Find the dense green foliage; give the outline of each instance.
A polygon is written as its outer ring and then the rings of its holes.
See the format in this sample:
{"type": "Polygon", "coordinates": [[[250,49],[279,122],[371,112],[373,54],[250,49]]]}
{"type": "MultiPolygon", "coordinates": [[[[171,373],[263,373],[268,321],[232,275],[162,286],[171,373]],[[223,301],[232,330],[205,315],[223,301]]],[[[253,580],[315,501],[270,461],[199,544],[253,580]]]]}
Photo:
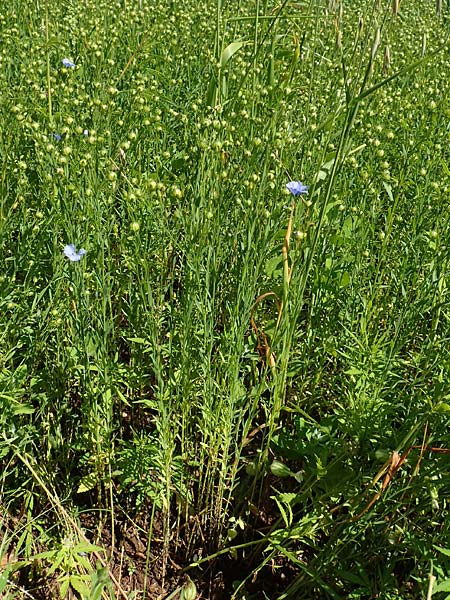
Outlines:
{"type": "Polygon", "coordinates": [[[450,101],[449,8],[446,3],[381,1],[163,0],[8,1],[0,10],[0,288],[1,556],[0,596],[10,599],[37,593],[39,576],[46,577],[56,598],[72,591],[82,598],[157,598],[146,586],[157,559],[161,592],[196,598],[195,587],[173,571],[173,557],[188,570],[200,596],[207,598],[208,566],[231,564],[235,581],[226,580],[225,598],[379,598],[388,599],[445,598],[450,589],[450,524],[448,520],[450,388],[450,101]],[[115,532],[124,522],[135,523],[146,548],[145,579],[134,591],[116,576],[121,548],[115,532]],[[291,179],[309,185],[309,193],[293,197],[285,187],[291,179]],[[70,243],[87,253],[70,261],[62,250],[70,243]],[[94,526],[81,517],[95,514],[94,526]]]}

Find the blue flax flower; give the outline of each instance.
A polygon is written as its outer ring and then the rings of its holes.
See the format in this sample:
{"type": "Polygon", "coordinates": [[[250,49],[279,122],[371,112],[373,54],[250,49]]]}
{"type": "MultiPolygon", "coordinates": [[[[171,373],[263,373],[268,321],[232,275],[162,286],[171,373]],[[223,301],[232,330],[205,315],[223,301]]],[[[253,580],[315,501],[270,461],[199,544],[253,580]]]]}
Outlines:
{"type": "Polygon", "coordinates": [[[64,253],[67,258],[69,258],[70,261],[75,262],[79,261],[84,254],[86,254],[86,250],[82,248],[79,250],[77,252],[74,244],[69,244],[64,247],[64,253]]]}
{"type": "Polygon", "coordinates": [[[288,183],[287,182],[286,186],[289,191],[290,192],[295,196],[296,196],[309,193],[308,192],[308,186],[303,184],[299,181],[292,181],[288,183]]]}
{"type": "Polygon", "coordinates": [[[74,68],[76,65],[67,58],[63,58],[65,59],[62,59],[62,63],[64,67],[69,68],[74,68]]]}
{"type": "Polygon", "coordinates": [[[53,138],[58,142],[59,142],[63,139],[62,138],[61,134],[55,132],[53,133],[52,134],[53,138]]]}

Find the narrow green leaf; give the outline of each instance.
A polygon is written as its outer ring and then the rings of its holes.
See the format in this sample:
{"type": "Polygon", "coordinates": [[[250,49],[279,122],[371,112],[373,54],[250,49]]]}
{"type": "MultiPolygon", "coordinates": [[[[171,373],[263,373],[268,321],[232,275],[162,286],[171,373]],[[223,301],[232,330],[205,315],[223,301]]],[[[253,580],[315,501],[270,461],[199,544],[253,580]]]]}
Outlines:
{"type": "Polygon", "coordinates": [[[11,571],[11,567],[7,567],[0,575],[0,595],[2,594],[5,588],[8,583],[8,579],[11,571]]]}
{"type": "Polygon", "coordinates": [[[69,578],[67,577],[61,583],[59,592],[61,600],[63,600],[67,597],[67,593],[69,588],[70,582],[69,578]]]}
{"type": "Polygon", "coordinates": [[[434,546],[434,547],[437,551],[446,556],[450,557],[450,550],[445,548],[439,547],[435,545],[434,546]]]}
{"type": "Polygon", "coordinates": [[[388,183],[384,181],[382,182],[385,189],[392,204],[394,203],[394,197],[393,199],[392,189],[389,183],[388,183]]]}

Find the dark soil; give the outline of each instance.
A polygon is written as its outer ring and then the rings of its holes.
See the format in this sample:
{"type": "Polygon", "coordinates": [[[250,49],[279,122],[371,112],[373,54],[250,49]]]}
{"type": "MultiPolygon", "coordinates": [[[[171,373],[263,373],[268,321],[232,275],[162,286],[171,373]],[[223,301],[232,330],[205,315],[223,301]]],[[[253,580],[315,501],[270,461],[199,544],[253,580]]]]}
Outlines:
{"type": "MultiPolygon", "coordinates": [[[[132,522],[128,519],[117,520],[115,524],[115,542],[113,548],[111,530],[105,524],[100,533],[100,538],[91,540],[108,551],[110,573],[120,584],[121,589],[131,597],[129,593],[134,592],[140,600],[162,600],[191,580],[195,583],[197,594],[196,600],[229,600],[234,590],[234,586],[248,577],[252,571],[252,563],[241,556],[234,558],[227,554],[221,556],[212,561],[195,568],[184,570],[188,565],[182,563],[181,550],[170,552],[166,565],[163,564],[163,542],[158,536],[162,533],[162,523],[156,518],[153,523],[153,539],[150,546],[150,553],[147,552],[149,518],[143,516],[132,522]]],[[[246,583],[244,590],[248,599],[256,600],[276,597],[284,590],[294,574],[291,563],[281,560],[276,564],[272,562],[246,583]]],[[[83,519],[84,530],[93,532],[96,520],[93,516],[85,515],[83,519]]],[[[203,548],[198,548],[196,555],[202,556],[206,554],[203,548]]],[[[121,595],[119,589],[115,596],[120,599],[121,595]]],[[[176,594],[175,600],[180,596],[176,594]]]]}
{"type": "MultiPolygon", "coordinates": [[[[164,549],[162,516],[156,512],[151,519],[152,512],[151,507],[141,510],[139,515],[126,514],[116,505],[114,528],[108,518],[100,521],[98,511],[88,510],[80,514],[80,526],[87,540],[105,551],[99,553],[107,565],[117,600],[164,600],[168,598],[178,600],[181,589],[191,581],[195,584],[197,595],[195,600],[229,600],[238,585],[245,581],[240,597],[250,600],[272,600],[278,597],[292,580],[297,572],[290,561],[282,558],[269,563],[252,576],[253,571],[264,559],[264,555],[255,552],[254,546],[233,555],[227,552],[192,569],[189,564],[218,551],[208,536],[198,535],[199,539],[204,538],[204,545],[188,549],[188,542],[183,539],[183,535],[187,536],[187,528],[180,531],[173,530],[173,539],[168,541],[168,547],[164,549]]],[[[16,591],[23,590],[17,598],[31,598],[35,600],[58,600],[59,594],[58,570],[50,578],[47,574],[51,561],[43,559],[29,562],[11,572],[8,578],[16,591]]],[[[269,499],[266,507],[262,502],[258,510],[254,507],[252,527],[247,526],[245,534],[240,532],[233,545],[251,541],[252,530],[254,540],[260,539],[262,532],[267,531],[274,523],[276,513],[269,499]]],[[[23,558],[14,554],[17,549],[9,548],[9,554],[3,557],[0,572],[23,558]]],[[[36,545],[33,549],[33,554],[49,550],[41,544],[41,536],[36,531],[36,545]]],[[[15,519],[10,518],[10,530],[21,529],[20,516],[15,519]]],[[[74,600],[80,597],[69,588],[67,599],[74,600]]],[[[92,555],[92,566],[96,566],[96,557],[92,555]]],[[[0,529],[0,545],[2,541],[2,533],[0,529]]]]}

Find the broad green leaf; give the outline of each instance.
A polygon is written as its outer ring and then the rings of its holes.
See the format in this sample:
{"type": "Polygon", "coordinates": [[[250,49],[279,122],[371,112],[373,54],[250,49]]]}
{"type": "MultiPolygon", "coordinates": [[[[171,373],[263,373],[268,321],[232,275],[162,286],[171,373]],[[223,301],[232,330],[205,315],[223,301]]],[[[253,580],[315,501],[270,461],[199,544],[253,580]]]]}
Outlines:
{"type": "Polygon", "coordinates": [[[364,371],[355,367],[351,367],[351,368],[343,372],[348,375],[352,375],[357,376],[362,374],[366,371],[364,371]]]}
{"type": "Polygon", "coordinates": [[[350,276],[348,272],[349,271],[344,271],[341,278],[340,285],[342,287],[346,287],[349,285],[350,281],[350,276]]]}
{"type": "Polygon", "coordinates": [[[265,273],[268,277],[272,277],[277,274],[281,274],[282,270],[282,257],[280,256],[275,256],[267,261],[264,269],[265,273]]]}
{"type": "Polygon", "coordinates": [[[77,552],[83,552],[87,553],[98,552],[105,552],[104,548],[98,546],[93,544],[88,543],[90,542],[81,541],[74,546],[74,551],[77,552]]]}
{"type": "Polygon", "coordinates": [[[95,473],[91,473],[87,475],[86,475],[81,479],[77,489],[77,493],[83,493],[91,490],[96,486],[97,482],[97,474],[95,473]]]}
{"type": "Polygon", "coordinates": [[[183,587],[180,594],[180,600],[196,600],[197,596],[197,590],[195,585],[193,581],[192,581],[189,577],[187,582],[183,587]]]}
{"type": "Polygon", "coordinates": [[[246,44],[246,42],[241,41],[239,42],[232,42],[222,51],[219,64],[222,70],[227,64],[232,57],[240,48],[246,44]]]}
{"type": "Polygon", "coordinates": [[[73,589],[80,594],[81,598],[87,598],[90,593],[89,587],[85,581],[85,577],[78,575],[72,575],[70,578],[70,584],[73,589]]]}
{"type": "Polygon", "coordinates": [[[286,477],[293,475],[292,471],[285,464],[280,461],[276,460],[275,460],[270,464],[270,469],[271,473],[277,477],[283,478],[286,477]]]}
{"type": "Polygon", "coordinates": [[[433,595],[434,593],[443,592],[450,592],[450,579],[447,579],[438,584],[436,587],[433,587],[433,595]]]}
{"type": "Polygon", "coordinates": [[[279,494],[278,498],[284,503],[289,505],[293,505],[293,501],[297,499],[298,499],[298,494],[290,492],[291,493],[285,492],[287,493],[283,493],[279,494]]]}
{"type": "Polygon", "coordinates": [[[31,406],[26,404],[18,404],[14,409],[14,415],[31,414],[35,413],[35,409],[31,406]]]}
{"type": "Polygon", "coordinates": [[[138,344],[148,344],[148,342],[146,339],[138,337],[130,337],[132,338],[127,338],[128,341],[131,342],[138,344]]]}
{"type": "Polygon", "coordinates": [[[353,220],[352,216],[348,216],[344,221],[342,228],[342,233],[344,237],[351,237],[353,234],[354,227],[353,226],[353,220]]]}

